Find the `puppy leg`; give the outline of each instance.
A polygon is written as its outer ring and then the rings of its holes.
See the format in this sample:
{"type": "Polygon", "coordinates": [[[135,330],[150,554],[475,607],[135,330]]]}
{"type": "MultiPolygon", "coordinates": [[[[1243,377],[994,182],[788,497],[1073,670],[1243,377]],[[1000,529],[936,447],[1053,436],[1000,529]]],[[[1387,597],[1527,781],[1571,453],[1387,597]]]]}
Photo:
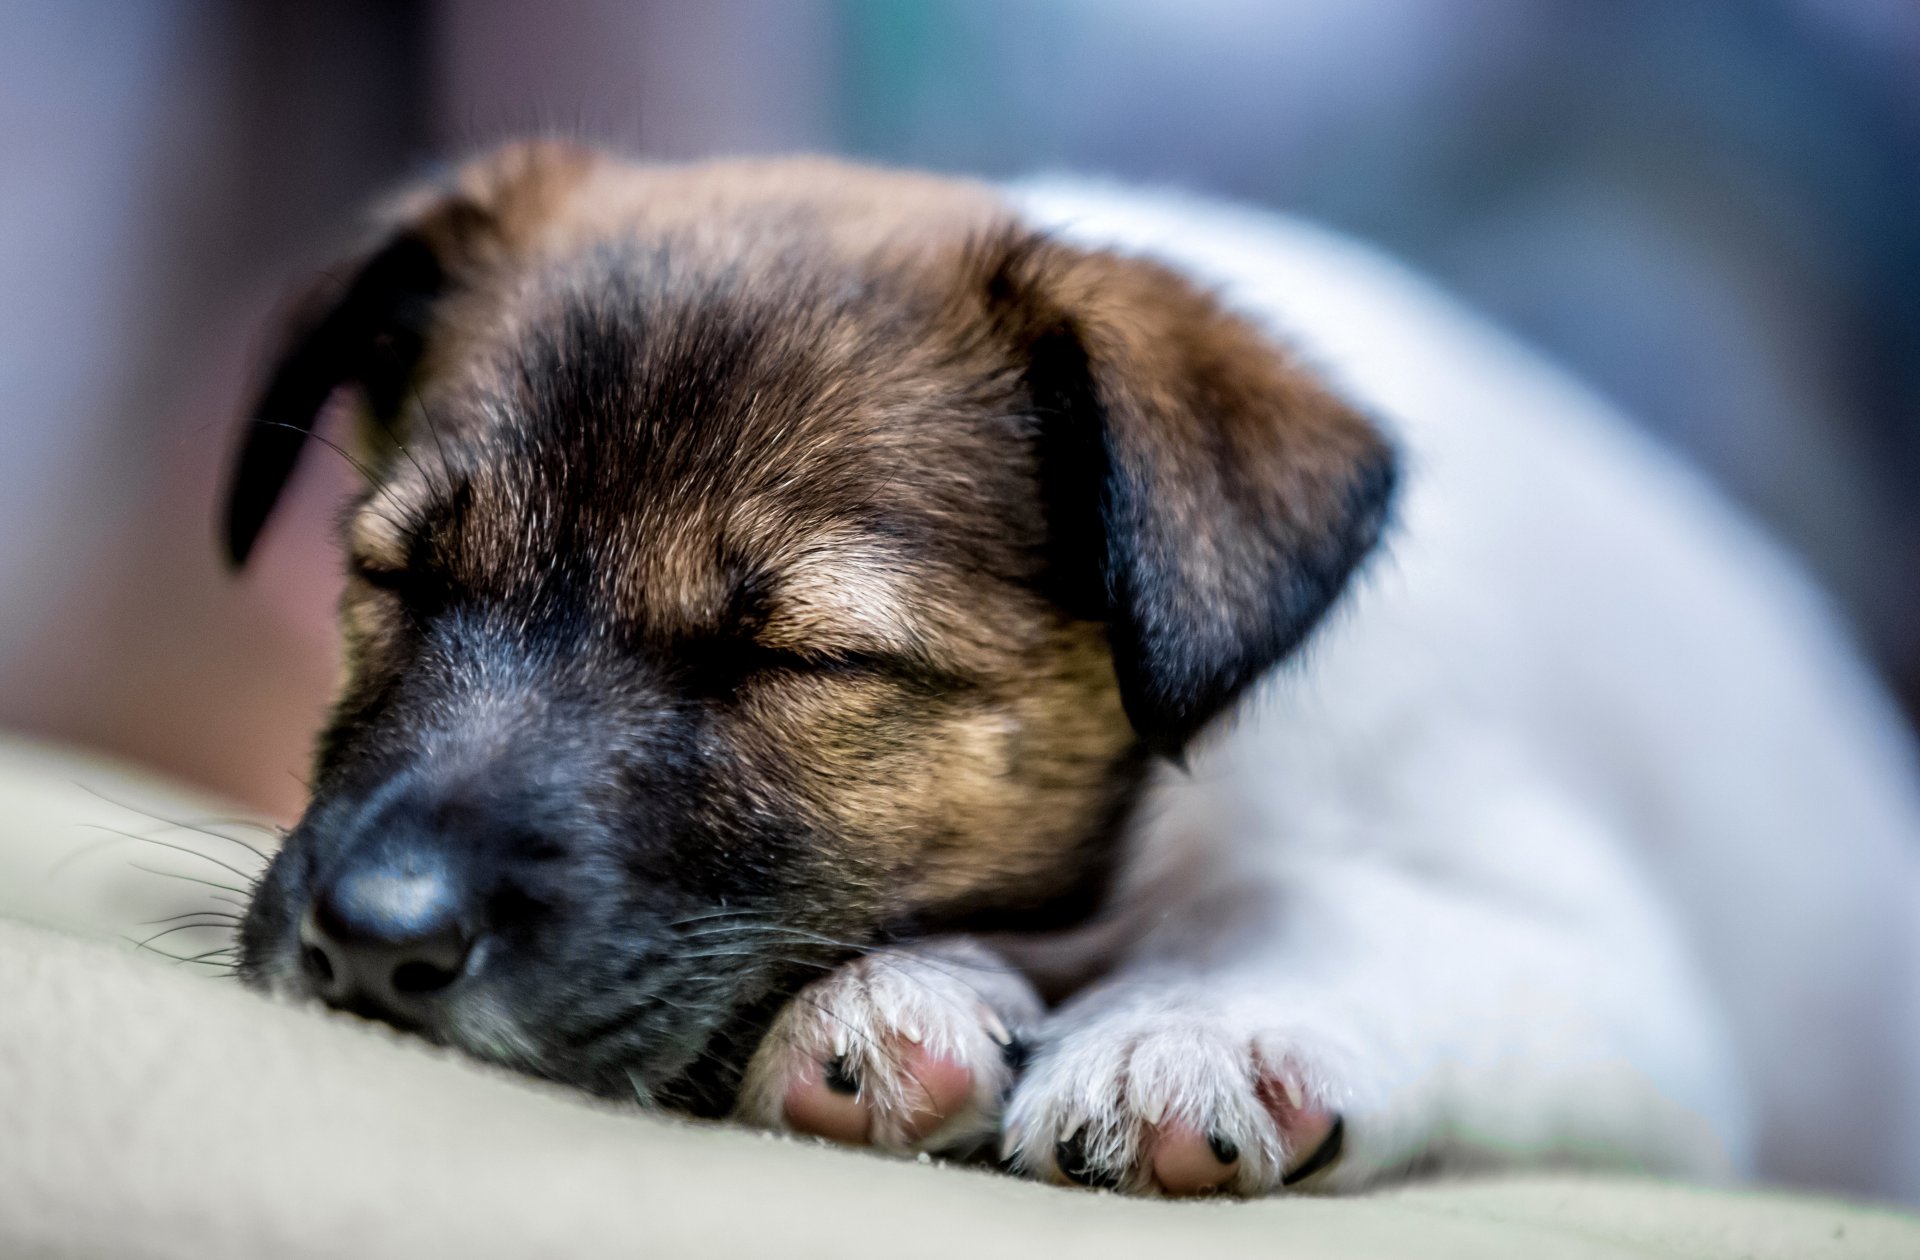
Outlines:
{"type": "Polygon", "coordinates": [[[1041,1014],[1041,1003],[1027,981],[985,946],[964,938],[949,938],[864,956],[807,987],[783,1010],[750,1064],[735,1116],[758,1126],[788,1129],[894,1151],[930,1150],[962,1155],[991,1142],[1026,1043],[1041,1014]]]}
{"type": "Polygon", "coordinates": [[[1142,1193],[1267,1193],[1283,1186],[1349,1191],[1411,1166],[1560,1162],[1706,1173],[1743,1161],[1748,1139],[1732,1061],[1678,939],[1616,844],[1571,811],[1527,805],[1485,818],[1488,826],[1521,828],[1458,854],[1450,866],[1376,844],[1299,853],[1196,890],[1116,973],[1050,1016],[1008,1110],[1002,1150],[1027,1174],[1142,1193]]]}

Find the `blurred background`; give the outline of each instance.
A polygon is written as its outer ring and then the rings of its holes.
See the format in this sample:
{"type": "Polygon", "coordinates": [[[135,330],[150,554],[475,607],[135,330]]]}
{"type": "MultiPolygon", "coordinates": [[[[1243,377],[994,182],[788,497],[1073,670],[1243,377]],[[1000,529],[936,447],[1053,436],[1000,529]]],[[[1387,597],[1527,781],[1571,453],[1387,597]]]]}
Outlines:
{"type": "Polygon", "coordinates": [[[331,0],[0,0],[0,648],[0,725],[122,753],[289,818],[334,673],[332,519],[351,482],[341,461],[313,458],[247,576],[233,580],[217,564],[211,520],[227,447],[278,306],[356,237],[368,200],[435,161],[529,129],[580,135],[660,158],[807,149],[997,176],[1062,167],[1203,189],[1299,213],[1365,237],[1402,256],[1608,395],[1770,525],[1846,608],[1911,712],[1920,712],[1920,3],[1907,0],[331,0]]]}

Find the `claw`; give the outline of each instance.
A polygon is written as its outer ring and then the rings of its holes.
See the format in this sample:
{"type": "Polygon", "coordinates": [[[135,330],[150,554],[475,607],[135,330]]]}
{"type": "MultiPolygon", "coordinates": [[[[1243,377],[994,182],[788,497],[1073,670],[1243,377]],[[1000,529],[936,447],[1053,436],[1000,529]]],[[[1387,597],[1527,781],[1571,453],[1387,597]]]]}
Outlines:
{"type": "Polygon", "coordinates": [[[1055,1144],[1055,1163],[1062,1177],[1071,1183],[1092,1188],[1116,1189],[1120,1183],[1117,1174],[1095,1167],[1089,1159],[1085,1150],[1086,1132],[1084,1125],[1055,1144]]]}
{"type": "Polygon", "coordinates": [[[859,1090],[859,1081],[847,1066],[844,1056],[837,1056],[825,1065],[822,1082],[835,1093],[846,1096],[856,1095],[859,1090]]]}
{"type": "Polygon", "coordinates": [[[1342,1154],[1344,1142],[1344,1118],[1336,1115],[1331,1129],[1323,1142],[1310,1156],[1293,1170],[1282,1177],[1282,1185],[1292,1186],[1332,1166],[1342,1154]]]}

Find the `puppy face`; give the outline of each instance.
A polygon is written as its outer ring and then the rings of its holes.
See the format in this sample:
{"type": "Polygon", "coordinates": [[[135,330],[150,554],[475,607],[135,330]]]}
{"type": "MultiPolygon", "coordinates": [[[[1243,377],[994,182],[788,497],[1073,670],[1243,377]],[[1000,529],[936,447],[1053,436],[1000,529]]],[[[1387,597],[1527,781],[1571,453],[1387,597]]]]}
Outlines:
{"type": "Polygon", "coordinates": [[[393,234],[300,323],[253,417],[235,476],[228,541],[244,559],[328,392],[353,382],[368,401],[367,490],[346,520],[348,680],[320,747],[313,803],[256,894],[243,934],[243,974],[257,984],[319,997],[585,1089],[720,1112],[767,1021],[798,985],[852,952],[934,931],[1057,927],[1096,907],[1146,759],[1183,743],[1305,634],[1376,537],[1392,465],[1378,436],[1202,295],[1154,265],[1071,250],[1021,230],[984,189],[817,162],[648,170],[573,150],[534,146],[499,153],[401,205],[393,234]]]}

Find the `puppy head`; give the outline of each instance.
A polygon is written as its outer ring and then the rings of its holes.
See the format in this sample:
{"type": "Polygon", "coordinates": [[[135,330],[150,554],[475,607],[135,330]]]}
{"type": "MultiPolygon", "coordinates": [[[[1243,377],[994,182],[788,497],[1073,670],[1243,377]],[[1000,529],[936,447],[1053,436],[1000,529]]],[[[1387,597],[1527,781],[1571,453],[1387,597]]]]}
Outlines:
{"type": "Polygon", "coordinates": [[[1037,238],[976,186],[815,162],[644,169],[576,150],[536,146],[499,153],[403,203],[387,238],[299,322],[247,428],[232,485],[227,543],[244,562],[328,394],[356,384],[368,406],[361,456],[372,482],[346,519],[348,678],[319,750],[313,802],[256,894],[243,931],[243,974],[258,985],[322,996],[500,1061],[587,1088],[719,1111],[768,1019],[798,985],[849,953],[930,931],[1057,926],[1094,908],[1147,757],[1179,749],[1309,630],[1377,536],[1392,481],[1382,440],[1244,324],[1164,268],[1037,238]]]}

